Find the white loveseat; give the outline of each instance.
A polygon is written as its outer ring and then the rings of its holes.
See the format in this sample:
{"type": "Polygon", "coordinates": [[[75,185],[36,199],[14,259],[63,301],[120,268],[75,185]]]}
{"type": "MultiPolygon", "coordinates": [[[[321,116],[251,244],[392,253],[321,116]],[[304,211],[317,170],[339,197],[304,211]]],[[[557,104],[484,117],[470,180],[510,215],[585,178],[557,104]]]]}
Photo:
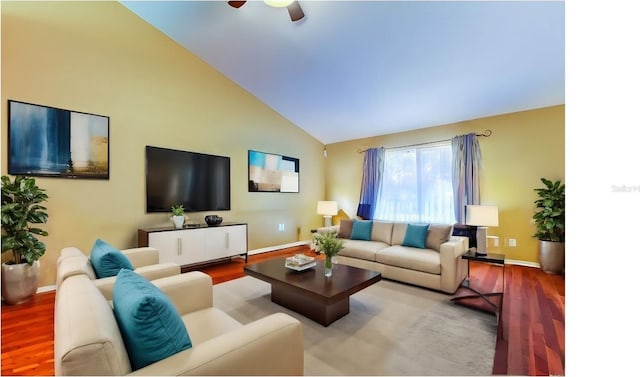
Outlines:
{"type": "MultiPolygon", "coordinates": [[[[97,278],[89,257],[76,247],[66,247],[61,250],[61,254],[57,261],[57,268],[56,285],[59,287],[62,282],[67,278],[76,275],[83,274],[89,277],[108,300],[112,300],[112,292],[116,277],[97,278]]],[[[149,280],[180,274],[181,270],[179,265],[171,262],[159,263],[159,250],[149,247],[134,248],[121,250],[133,266],[135,272],[149,280]]]]}
{"type": "Polygon", "coordinates": [[[425,242],[426,248],[417,248],[403,245],[408,224],[400,222],[373,221],[369,240],[358,240],[349,238],[350,231],[349,223],[353,220],[341,220],[341,224],[336,226],[317,228],[317,233],[338,232],[338,236],[345,239],[344,248],[338,255],[338,263],[380,272],[382,277],[453,294],[467,275],[468,267],[467,261],[462,260],[461,256],[469,247],[468,237],[452,236],[453,225],[441,224],[429,224],[429,228],[425,242]]]}
{"type": "Polygon", "coordinates": [[[151,282],[163,291],[172,302],[183,321],[193,346],[134,371],[110,301],[102,294],[86,274],[77,274],[66,278],[60,283],[56,296],[54,325],[55,337],[54,347],[56,375],[236,375],[303,375],[303,339],[301,322],[285,313],[277,313],[244,325],[213,306],[212,282],[210,277],[202,272],[195,271],[155,280],[151,282]]]}

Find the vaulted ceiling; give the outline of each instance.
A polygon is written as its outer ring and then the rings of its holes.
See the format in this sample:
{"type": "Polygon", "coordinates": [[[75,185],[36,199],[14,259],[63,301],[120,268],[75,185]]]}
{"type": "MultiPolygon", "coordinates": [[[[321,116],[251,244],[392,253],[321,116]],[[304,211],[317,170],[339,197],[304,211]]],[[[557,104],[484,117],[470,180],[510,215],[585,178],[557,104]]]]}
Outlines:
{"type": "Polygon", "coordinates": [[[325,144],[452,123],[466,120],[556,105],[565,104],[565,5],[563,1],[298,1],[306,16],[293,23],[286,9],[272,7],[261,1],[250,1],[237,10],[224,1],[121,1],[127,8],[202,59],[287,119],[325,144]]]}

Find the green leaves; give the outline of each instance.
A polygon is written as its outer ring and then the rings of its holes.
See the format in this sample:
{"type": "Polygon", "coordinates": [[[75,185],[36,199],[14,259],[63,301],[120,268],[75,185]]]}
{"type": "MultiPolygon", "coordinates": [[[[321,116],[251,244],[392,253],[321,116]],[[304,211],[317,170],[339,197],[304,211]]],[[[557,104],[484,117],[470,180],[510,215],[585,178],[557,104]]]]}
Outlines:
{"type": "Polygon", "coordinates": [[[535,202],[537,212],[533,216],[536,226],[536,232],[534,236],[540,240],[558,242],[564,242],[565,232],[565,185],[559,180],[553,182],[545,178],[540,178],[545,187],[534,189],[537,193],[539,197],[535,202]]]}
{"type": "Polygon", "coordinates": [[[171,207],[172,215],[177,216],[183,216],[185,212],[182,204],[179,205],[171,207]]]}
{"type": "Polygon", "coordinates": [[[24,261],[31,264],[44,255],[46,248],[45,244],[36,238],[35,235],[48,236],[48,232],[40,228],[32,227],[31,224],[42,224],[47,222],[48,218],[46,207],[39,204],[47,200],[48,196],[43,189],[39,188],[32,177],[17,176],[13,182],[6,176],[1,176],[2,196],[1,219],[3,235],[2,240],[2,252],[12,251],[15,264],[24,261]]]}
{"type": "Polygon", "coordinates": [[[337,231],[331,231],[329,232],[323,233],[316,236],[316,240],[318,245],[318,250],[327,256],[328,259],[338,254],[338,252],[344,248],[344,240],[337,237],[337,231]]]}

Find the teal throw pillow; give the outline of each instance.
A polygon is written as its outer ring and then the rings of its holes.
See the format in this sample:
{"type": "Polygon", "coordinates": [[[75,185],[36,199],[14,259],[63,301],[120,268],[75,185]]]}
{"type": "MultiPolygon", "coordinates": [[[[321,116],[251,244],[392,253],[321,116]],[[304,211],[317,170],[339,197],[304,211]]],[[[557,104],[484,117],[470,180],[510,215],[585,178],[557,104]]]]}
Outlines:
{"type": "Polygon", "coordinates": [[[126,269],[133,270],[134,268],[128,258],[119,250],[110,245],[101,239],[97,239],[95,242],[90,254],[90,262],[98,278],[102,278],[116,276],[121,269],[126,269]]]}
{"type": "Polygon", "coordinates": [[[407,227],[402,245],[403,246],[425,249],[426,247],[426,241],[429,225],[418,225],[408,224],[407,227]]]}
{"type": "Polygon", "coordinates": [[[113,310],[124,341],[131,364],[134,371],[184,350],[192,347],[191,341],[183,321],[172,302],[162,291],[140,275],[132,271],[122,269],[117,276],[113,291],[113,310]]]}
{"type": "Polygon", "coordinates": [[[373,221],[369,220],[354,220],[350,239],[355,240],[362,240],[369,241],[371,240],[371,236],[373,221]]]}

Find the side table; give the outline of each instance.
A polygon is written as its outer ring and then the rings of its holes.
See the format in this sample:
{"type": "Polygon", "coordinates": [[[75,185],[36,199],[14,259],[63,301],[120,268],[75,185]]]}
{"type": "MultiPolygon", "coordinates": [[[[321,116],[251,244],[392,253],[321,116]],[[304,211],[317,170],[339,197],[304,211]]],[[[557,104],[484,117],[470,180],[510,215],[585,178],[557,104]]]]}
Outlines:
{"type": "Polygon", "coordinates": [[[472,287],[470,283],[471,262],[469,265],[466,279],[461,284],[458,290],[467,290],[473,292],[469,294],[456,296],[450,300],[455,302],[459,300],[471,298],[479,298],[486,302],[493,310],[497,317],[498,323],[499,321],[503,302],[503,298],[505,287],[505,255],[496,253],[478,254],[475,251],[469,250],[460,257],[469,261],[473,261],[502,265],[502,289],[498,292],[482,292],[472,287]],[[488,298],[498,296],[499,298],[499,304],[497,304],[488,298]]]}

